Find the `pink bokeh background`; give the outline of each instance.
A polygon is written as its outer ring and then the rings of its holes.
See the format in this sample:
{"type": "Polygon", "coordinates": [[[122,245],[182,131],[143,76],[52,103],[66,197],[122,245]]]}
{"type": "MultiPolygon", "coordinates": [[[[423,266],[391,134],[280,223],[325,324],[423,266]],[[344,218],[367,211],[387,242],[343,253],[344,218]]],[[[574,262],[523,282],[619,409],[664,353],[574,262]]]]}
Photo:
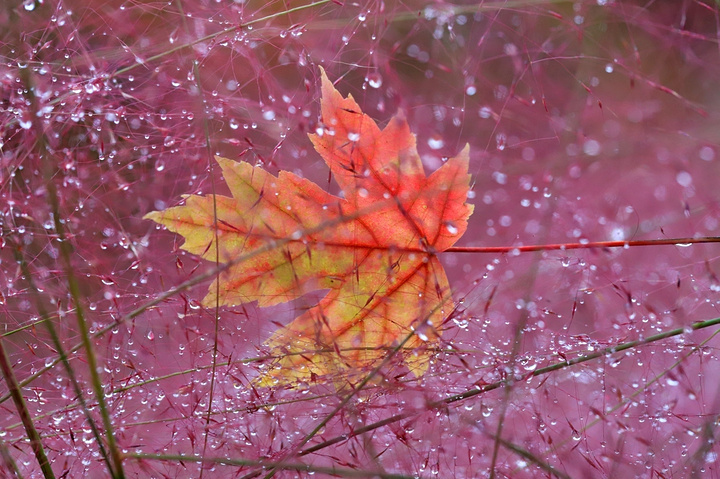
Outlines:
{"type": "MultiPolygon", "coordinates": [[[[413,415],[299,457],[285,457],[345,397],[329,382],[294,388],[253,388],[269,335],[319,298],[314,294],[290,304],[260,310],[254,303],[220,310],[216,337],[214,310],[200,307],[208,282],[171,296],[128,320],[129,313],[213,266],[179,250],[182,239],[141,219],[146,212],[178,204],[184,194],[228,193],[211,154],[296,173],[338,193],[307,137],[319,122],[319,64],[343,94],[352,93],[365,112],[383,124],[401,108],[418,138],[418,148],[428,173],[470,143],[474,212],[461,246],[504,246],[595,241],[717,236],[719,224],[718,5],[711,1],[644,2],[603,0],[571,2],[318,2],[225,2],[50,1],[0,5],[0,209],[1,213],[0,298],[4,344],[19,381],[44,371],[22,389],[57,477],[109,477],[62,366],[39,318],[40,306],[49,311],[68,349],[79,343],[75,312],[52,221],[43,169],[49,161],[73,251],[72,266],[91,331],[109,330],[94,337],[110,413],[128,477],[199,477],[244,477],[258,469],[161,457],[137,459],[135,453],[292,462],[370,475],[375,472],[424,477],[663,477],[718,477],[717,453],[711,440],[719,412],[716,327],[687,333],[533,377],[539,368],[719,316],[720,248],[715,243],[511,254],[442,253],[458,309],[445,325],[443,349],[423,379],[413,378],[395,364],[352,400],[306,446],[313,446],[401,413],[413,415]],[[513,384],[440,407],[436,401],[514,376],[513,384]],[[16,262],[19,249],[43,295],[39,304],[16,262]],[[42,122],[53,156],[40,156],[31,122],[42,122]],[[42,116],[32,117],[22,70],[29,70],[42,116]],[[216,340],[219,359],[213,382],[211,365],[216,340]]],[[[0,439],[25,477],[42,477],[4,382],[0,439]]],[[[81,348],[70,357],[95,417],[98,412],[88,379],[86,355],[81,348]]],[[[282,470],[277,477],[304,477],[309,472],[282,470]]],[[[6,462],[1,473],[13,478],[6,462]]]]}

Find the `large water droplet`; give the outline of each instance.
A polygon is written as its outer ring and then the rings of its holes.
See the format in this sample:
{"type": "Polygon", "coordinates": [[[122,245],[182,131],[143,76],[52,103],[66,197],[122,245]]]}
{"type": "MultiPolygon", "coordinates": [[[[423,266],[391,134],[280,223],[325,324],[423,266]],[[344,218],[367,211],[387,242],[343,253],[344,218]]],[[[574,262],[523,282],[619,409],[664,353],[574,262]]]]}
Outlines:
{"type": "Polygon", "coordinates": [[[689,187],[692,183],[693,181],[692,176],[689,172],[685,171],[680,171],[682,172],[677,173],[676,178],[677,183],[682,186],[685,187],[689,187]]]}
{"type": "Polygon", "coordinates": [[[375,72],[371,72],[373,73],[368,73],[365,78],[365,79],[368,83],[369,86],[376,89],[381,87],[383,82],[382,76],[379,73],[375,72]]]}
{"type": "Polygon", "coordinates": [[[444,145],[444,141],[442,138],[433,136],[428,139],[428,145],[432,150],[436,150],[441,149],[444,145]]]}

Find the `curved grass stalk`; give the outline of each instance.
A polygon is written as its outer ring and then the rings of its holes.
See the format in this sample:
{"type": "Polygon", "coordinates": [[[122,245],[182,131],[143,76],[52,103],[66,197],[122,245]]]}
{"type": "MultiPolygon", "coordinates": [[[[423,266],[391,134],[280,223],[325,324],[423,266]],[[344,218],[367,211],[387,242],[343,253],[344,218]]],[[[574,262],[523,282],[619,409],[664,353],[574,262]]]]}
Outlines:
{"type": "MultiPolygon", "coordinates": [[[[291,457],[300,451],[302,447],[306,444],[322,430],[329,422],[333,418],[348,404],[350,400],[372,380],[382,368],[386,366],[392,359],[415,334],[415,331],[411,331],[396,347],[392,349],[386,357],[362,379],[358,385],[353,387],[351,391],[337,404],[333,410],[320,421],[289,453],[286,453],[286,457],[291,457]]],[[[270,479],[278,468],[274,467],[265,475],[265,479],[270,479]]],[[[255,474],[245,475],[246,478],[255,477],[255,474]]]]}
{"type": "MultiPolygon", "coordinates": [[[[251,413],[258,410],[328,398],[336,395],[328,393],[294,399],[290,399],[237,408],[218,410],[214,411],[212,415],[228,414],[251,413]]],[[[203,370],[211,369],[212,364],[170,373],[113,389],[111,393],[114,396],[135,388],[142,387],[165,380],[203,370]]],[[[237,364],[248,364],[253,362],[270,360],[280,358],[280,356],[263,356],[265,357],[250,358],[229,362],[217,363],[217,367],[230,366],[237,364]]],[[[79,404],[77,402],[33,417],[33,420],[37,420],[74,410],[79,404]]],[[[125,423],[125,428],[143,425],[171,422],[180,419],[181,417],[125,423]]],[[[476,353],[476,351],[439,350],[436,352],[472,354],[476,353]]],[[[335,350],[326,349],[322,350],[306,351],[311,354],[328,353],[337,354],[335,350]]],[[[452,371],[443,372],[443,376],[450,374],[466,374],[467,370],[463,368],[452,371]]],[[[22,422],[5,426],[7,432],[22,426],[22,422]]],[[[416,378],[406,379],[399,382],[409,382],[416,381],[416,378]]],[[[301,355],[307,353],[303,351],[288,354],[301,355]]],[[[434,373],[427,373],[425,377],[437,375],[434,373]]],[[[95,403],[89,403],[89,407],[94,407],[95,403]]],[[[352,348],[357,349],[369,349],[367,348],[352,348]]],[[[346,352],[343,348],[340,352],[346,352]]],[[[367,386],[364,390],[370,390],[367,386]]]]}
{"type": "MultiPolygon", "coordinates": [[[[203,282],[239,263],[250,259],[258,255],[293,241],[289,238],[285,240],[269,243],[266,247],[254,251],[198,275],[160,294],[108,325],[99,329],[93,334],[93,338],[101,337],[115,328],[135,318],[157,306],[166,300],[203,282]]],[[[708,237],[706,238],[673,238],[665,240],[649,240],[643,242],[649,245],[711,243],[720,242],[720,237],[708,237]]],[[[518,247],[471,247],[456,247],[446,250],[450,252],[472,252],[479,253],[502,252],[511,252],[518,247]]],[[[623,247],[625,242],[599,242],[586,244],[578,243],[570,243],[562,245],[558,245],[557,250],[563,250],[562,246],[566,246],[566,249],[575,249],[597,247],[623,247]],[[614,243],[609,246],[604,243],[614,243]]],[[[336,226],[360,216],[366,211],[341,217],[312,229],[303,232],[303,235],[311,234],[324,228],[336,226]]],[[[56,358],[40,369],[18,383],[22,388],[44,374],[59,362],[61,358],[56,358]]],[[[522,251],[530,251],[543,250],[547,245],[529,245],[524,247],[522,251]]],[[[266,360],[276,358],[271,355],[249,359],[247,362],[266,360]]],[[[68,353],[75,353],[84,346],[79,343],[68,349],[68,353]]],[[[0,404],[10,399],[10,394],[0,395],[0,404]]]]}
{"type": "Polygon", "coordinates": [[[567,243],[536,245],[507,246],[493,247],[452,247],[447,249],[446,252],[464,253],[512,253],[560,250],[561,251],[579,249],[612,248],[625,248],[643,246],[676,245],[674,246],[685,247],[693,244],[712,243],[720,243],[720,236],[709,236],[711,237],[692,238],[688,237],[682,238],[669,238],[649,240],[615,241],[605,241],[574,243],[567,243]]]}
{"type": "Polygon", "coordinates": [[[128,453],[125,457],[141,460],[147,460],[200,463],[216,464],[232,466],[253,466],[262,468],[326,474],[334,476],[363,478],[376,477],[383,479],[413,479],[419,477],[388,473],[381,471],[375,471],[359,470],[346,468],[315,466],[299,463],[293,463],[236,459],[216,457],[207,457],[180,455],[148,454],[141,453],[128,453]]]}
{"type": "Polygon", "coordinates": [[[2,338],[0,338],[0,368],[9,390],[8,394],[12,397],[30,443],[32,449],[45,479],[54,479],[55,476],[43,447],[41,438],[32,420],[21,390],[18,382],[15,376],[12,365],[3,344],[2,338]]]}
{"type": "MultiPolygon", "coordinates": [[[[199,94],[205,145],[208,161],[213,213],[213,231],[215,245],[219,244],[218,231],[218,213],[215,177],[214,173],[215,163],[211,145],[208,117],[204,108],[205,102],[205,94],[201,80],[201,74],[198,61],[194,58],[192,65],[194,78],[199,94]]],[[[216,298],[214,309],[214,326],[211,371],[208,405],[205,421],[205,428],[203,440],[203,456],[206,455],[213,409],[218,355],[218,342],[220,318],[219,314],[220,306],[219,300],[220,294],[220,279],[219,272],[215,282],[216,298]]],[[[177,7],[181,15],[183,26],[186,32],[190,32],[181,0],[176,0],[177,7]]],[[[219,248],[215,248],[214,262],[216,269],[220,264],[220,255],[219,248]]],[[[201,469],[199,478],[202,479],[204,469],[201,469]]]]}
{"type": "MultiPolygon", "coordinates": [[[[293,240],[288,238],[283,240],[269,242],[266,246],[259,248],[200,274],[158,295],[153,299],[117,319],[116,321],[98,330],[92,335],[92,339],[98,338],[122,324],[131,320],[179,293],[187,290],[231,268],[235,265],[253,258],[273,249],[281,247],[293,240]]],[[[340,216],[333,220],[303,231],[303,235],[310,235],[320,231],[325,228],[334,227],[357,218],[381,207],[385,203],[379,202],[374,205],[363,210],[351,214],[340,216]]],[[[44,374],[51,369],[59,362],[61,358],[56,358],[37,371],[18,383],[22,388],[44,374]]],[[[85,345],[81,342],[68,349],[68,353],[75,353],[85,345]]],[[[0,395],[0,404],[4,402],[10,398],[10,394],[0,395]]]]}
{"type": "Polygon", "coordinates": [[[15,479],[22,479],[22,475],[15,461],[12,457],[5,442],[0,441],[0,455],[5,463],[7,467],[8,471],[10,471],[15,479]]]}
{"type": "Polygon", "coordinates": [[[34,298],[38,312],[41,319],[39,322],[43,322],[51,337],[54,347],[57,352],[67,374],[71,382],[74,392],[97,443],[101,455],[112,477],[115,477],[114,467],[111,463],[110,459],[101,439],[101,435],[96,423],[91,414],[83,393],[82,389],[72,368],[64,348],[55,328],[54,323],[44,306],[40,292],[35,283],[27,262],[21,252],[19,245],[15,245],[14,249],[16,260],[20,266],[22,272],[28,282],[29,288],[34,298]]]}
{"type": "Polygon", "coordinates": [[[539,467],[549,474],[562,479],[571,479],[571,477],[553,466],[542,460],[535,455],[525,449],[520,447],[513,443],[502,438],[494,438],[497,442],[507,449],[513,452],[519,456],[531,462],[539,467]]]}
{"type": "MultiPolygon", "coordinates": [[[[708,337],[679,358],[665,370],[656,375],[642,386],[637,388],[634,392],[626,397],[616,405],[603,412],[609,414],[621,409],[634,400],[652,385],[667,375],[671,370],[675,369],[691,356],[699,351],[708,343],[713,339],[720,334],[720,328],[708,337]]],[[[596,425],[602,422],[604,418],[597,417],[578,430],[578,434],[583,434],[596,425]]],[[[542,455],[550,454],[569,442],[566,440],[554,444],[552,448],[548,448],[542,455]]]]}
{"type": "MultiPolygon", "coordinates": [[[[362,427],[341,436],[337,436],[300,451],[299,455],[305,455],[315,452],[357,436],[374,430],[421,414],[430,409],[453,404],[475,397],[505,386],[516,379],[506,379],[487,384],[481,387],[469,389],[461,393],[451,395],[429,404],[427,409],[420,411],[413,411],[397,414],[362,427]]],[[[711,327],[720,324],[720,317],[708,320],[696,322],[687,327],[673,329],[641,339],[606,347],[594,353],[563,361],[538,369],[527,375],[526,379],[542,376],[551,372],[564,369],[600,358],[609,356],[626,350],[653,343],[672,337],[711,327]]]]}
{"type": "MultiPolygon", "coordinates": [[[[105,403],[102,382],[99,375],[97,360],[91,340],[83,308],[79,285],[74,273],[71,258],[72,252],[65,230],[64,222],[61,217],[59,199],[56,185],[53,178],[54,172],[51,160],[53,153],[48,146],[44,128],[41,123],[35,122],[37,152],[42,161],[48,201],[52,213],[54,227],[58,236],[60,255],[62,259],[70,295],[74,304],[77,322],[88,363],[92,386],[98,403],[113,464],[112,477],[119,479],[124,479],[124,475],[120,453],[114,437],[113,426],[105,403]]],[[[35,118],[39,118],[37,100],[35,93],[34,83],[30,73],[27,69],[23,69],[20,74],[27,88],[27,96],[35,118]]]]}

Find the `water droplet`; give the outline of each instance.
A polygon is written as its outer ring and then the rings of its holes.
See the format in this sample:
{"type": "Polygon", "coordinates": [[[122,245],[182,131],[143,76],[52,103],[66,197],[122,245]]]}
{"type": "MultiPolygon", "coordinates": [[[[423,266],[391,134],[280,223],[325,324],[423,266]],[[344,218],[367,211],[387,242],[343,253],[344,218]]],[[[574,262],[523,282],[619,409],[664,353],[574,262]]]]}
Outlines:
{"type": "Polygon", "coordinates": [[[171,136],[166,136],[164,140],[163,145],[166,147],[170,147],[174,145],[175,143],[175,139],[171,136]]]}
{"type": "Polygon", "coordinates": [[[497,183],[501,185],[505,185],[507,182],[507,175],[496,171],[492,173],[492,177],[497,183]]]}
{"type": "Polygon", "coordinates": [[[23,2],[23,6],[24,10],[28,11],[32,11],[36,8],[36,4],[35,0],[26,0],[23,2]]]}
{"type": "Polygon", "coordinates": [[[705,146],[701,148],[699,152],[699,156],[702,160],[707,161],[712,161],[715,157],[715,152],[712,147],[707,146],[705,146]]]}
{"type": "Polygon", "coordinates": [[[458,319],[453,318],[453,322],[461,329],[467,329],[469,325],[469,321],[465,319],[458,320],[458,319]]]}
{"type": "Polygon", "coordinates": [[[586,155],[591,156],[597,156],[600,152],[600,143],[595,140],[589,139],[583,143],[583,151],[586,155]]]}
{"type": "Polygon", "coordinates": [[[441,137],[433,136],[428,139],[428,145],[432,150],[436,150],[441,149],[444,145],[444,141],[441,137]]]}
{"type": "Polygon", "coordinates": [[[229,121],[229,125],[231,129],[235,130],[239,128],[239,123],[237,119],[233,118],[232,117],[229,121]]]}
{"type": "Polygon", "coordinates": [[[383,78],[380,74],[376,72],[371,72],[373,73],[368,73],[365,78],[365,79],[368,83],[369,86],[376,89],[381,87],[383,82],[383,78]]]}
{"type": "Polygon", "coordinates": [[[349,141],[355,142],[359,141],[360,137],[360,134],[355,132],[348,132],[347,136],[349,141]]]}
{"type": "Polygon", "coordinates": [[[693,181],[692,176],[689,172],[685,171],[680,171],[682,172],[677,173],[676,178],[677,183],[682,186],[685,187],[689,187],[692,183],[693,181]]]}
{"type": "Polygon", "coordinates": [[[446,222],[445,226],[447,231],[452,235],[457,235],[459,231],[459,229],[454,224],[450,222],[446,222]]]}
{"type": "Polygon", "coordinates": [[[623,228],[619,227],[616,227],[611,230],[610,235],[609,235],[612,241],[623,241],[625,238],[625,232],[623,228]]]}
{"type": "Polygon", "coordinates": [[[270,121],[274,120],[276,115],[275,114],[274,110],[270,109],[263,111],[262,115],[265,120],[270,121]]]}

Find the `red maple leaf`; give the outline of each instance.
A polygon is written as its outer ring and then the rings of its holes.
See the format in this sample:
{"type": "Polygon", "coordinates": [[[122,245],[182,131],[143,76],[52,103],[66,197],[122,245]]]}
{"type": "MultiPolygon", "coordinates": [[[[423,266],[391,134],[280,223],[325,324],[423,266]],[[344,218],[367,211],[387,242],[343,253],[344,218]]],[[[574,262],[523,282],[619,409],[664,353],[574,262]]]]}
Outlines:
{"type": "Polygon", "coordinates": [[[345,194],[343,198],[329,194],[314,183],[282,170],[277,177],[247,163],[217,157],[232,197],[216,195],[217,218],[215,222],[213,196],[186,196],[186,204],[145,215],[186,238],[182,249],[214,261],[217,252],[222,263],[256,252],[221,273],[203,301],[204,305],[235,305],[257,300],[259,306],[269,306],[293,300],[311,291],[327,289],[328,293],[314,306],[272,335],[267,344],[278,357],[275,365],[259,379],[261,384],[287,383],[329,373],[355,375],[371,367],[388,354],[386,349],[404,341],[405,363],[417,376],[426,370],[431,347],[440,337],[436,328],[453,307],[449,283],[436,254],[452,246],[464,233],[473,207],[465,203],[469,187],[468,146],[427,178],[416,149],[416,140],[403,116],[398,114],[381,130],[371,118],[363,114],[351,95],[343,99],[322,70],[322,127],[309,137],[345,194]],[[217,224],[217,243],[213,228],[217,224]]]}

